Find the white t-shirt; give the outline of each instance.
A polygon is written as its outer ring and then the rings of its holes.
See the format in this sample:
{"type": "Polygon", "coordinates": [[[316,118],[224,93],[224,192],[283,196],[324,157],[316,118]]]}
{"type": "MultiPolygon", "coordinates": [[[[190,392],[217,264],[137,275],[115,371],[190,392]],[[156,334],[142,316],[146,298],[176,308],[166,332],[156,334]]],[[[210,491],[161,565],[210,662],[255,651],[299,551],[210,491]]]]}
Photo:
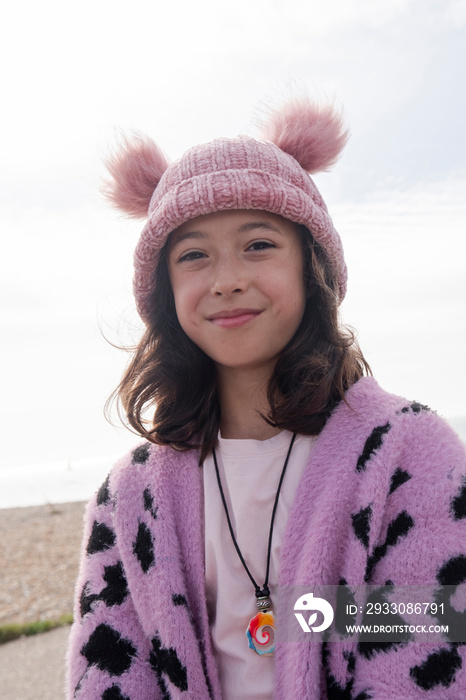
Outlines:
{"type": "MultiPolygon", "coordinates": [[[[273,696],[273,656],[260,656],[248,647],[246,630],[250,620],[257,612],[254,587],[239,558],[231,538],[220,494],[212,455],[208,455],[203,466],[205,521],[206,591],[213,646],[219,670],[224,700],[271,700],[273,696]]],[[[264,441],[247,439],[224,439],[219,436],[219,446],[216,452],[221,481],[235,537],[248,567],[257,584],[262,588],[266,573],[268,540],[273,506],[281,473],[292,435],[288,430],[264,441]]],[[[278,578],[281,544],[289,511],[316,438],[298,435],[295,441],[282,485],[275,519],[272,542],[269,584],[273,608],[273,597],[278,578]]]]}

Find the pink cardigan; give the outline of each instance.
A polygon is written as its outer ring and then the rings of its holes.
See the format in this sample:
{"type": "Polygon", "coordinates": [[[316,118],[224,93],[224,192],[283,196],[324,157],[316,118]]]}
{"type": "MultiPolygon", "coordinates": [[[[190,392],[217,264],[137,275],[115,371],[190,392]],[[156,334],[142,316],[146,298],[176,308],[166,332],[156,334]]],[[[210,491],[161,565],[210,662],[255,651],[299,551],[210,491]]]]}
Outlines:
{"type": "MultiPolygon", "coordinates": [[[[75,618],[68,653],[68,697],[89,700],[221,699],[217,670],[211,648],[204,584],[203,499],[198,453],[177,451],[144,443],[117,464],[88,507],[80,572],[76,592],[75,618]]],[[[317,440],[292,507],[282,547],[280,586],[336,585],[344,579],[350,587],[370,583],[458,585],[466,580],[466,457],[464,446],[445,422],[425,406],[385,393],[372,378],[363,378],[347,392],[347,403],[338,404],[317,440]]],[[[275,700],[429,700],[466,698],[466,646],[448,641],[428,642],[412,639],[382,647],[351,643],[278,643],[275,655],[275,700]]]]}

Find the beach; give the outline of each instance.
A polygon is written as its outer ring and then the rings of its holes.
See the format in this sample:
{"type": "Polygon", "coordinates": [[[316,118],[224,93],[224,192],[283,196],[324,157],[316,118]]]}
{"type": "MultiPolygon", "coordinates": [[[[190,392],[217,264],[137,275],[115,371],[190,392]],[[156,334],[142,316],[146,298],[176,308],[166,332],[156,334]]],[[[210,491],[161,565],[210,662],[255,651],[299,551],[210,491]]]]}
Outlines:
{"type": "MultiPolygon", "coordinates": [[[[61,617],[72,613],[74,588],[78,570],[84,508],[85,503],[81,501],[58,504],[0,509],[0,626],[29,623],[48,620],[55,621],[61,617]]],[[[65,669],[65,654],[69,630],[68,626],[35,636],[24,637],[0,646],[0,681],[2,700],[59,700],[64,697],[65,669]]]]}
{"type": "Polygon", "coordinates": [[[54,620],[72,612],[74,589],[78,568],[84,506],[84,502],[71,502],[62,504],[0,509],[0,536],[1,540],[0,559],[0,626],[47,620],[54,620]]]}

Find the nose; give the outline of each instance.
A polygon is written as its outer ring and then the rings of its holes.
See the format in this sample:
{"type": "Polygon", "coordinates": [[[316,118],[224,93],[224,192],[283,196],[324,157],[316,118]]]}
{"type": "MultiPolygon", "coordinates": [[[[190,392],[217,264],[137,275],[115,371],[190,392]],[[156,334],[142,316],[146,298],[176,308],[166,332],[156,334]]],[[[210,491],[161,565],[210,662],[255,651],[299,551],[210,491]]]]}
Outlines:
{"type": "Polygon", "coordinates": [[[239,261],[228,257],[229,258],[218,262],[214,269],[211,290],[212,295],[217,296],[227,296],[244,292],[248,286],[246,271],[239,261]]]}

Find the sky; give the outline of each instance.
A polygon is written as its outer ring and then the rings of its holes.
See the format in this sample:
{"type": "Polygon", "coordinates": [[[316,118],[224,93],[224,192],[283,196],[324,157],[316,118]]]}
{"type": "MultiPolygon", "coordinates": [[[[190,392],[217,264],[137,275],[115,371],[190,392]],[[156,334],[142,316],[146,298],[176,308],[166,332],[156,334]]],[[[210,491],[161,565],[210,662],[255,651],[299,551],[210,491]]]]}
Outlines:
{"type": "Polygon", "coordinates": [[[45,0],[9,3],[0,30],[2,102],[0,137],[0,232],[3,249],[0,264],[0,313],[2,376],[2,467],[82,460],[124,454],[139,438],[105,421],[102,405],[119,380],[129,354],[112,346],[136,343],[141,330],[131,295],[132,255],[143,222],[126,219],[107,207],[99,190],[105,171],[102,162],[123,131],[139,130],[152,136],[172,160],[191,146],[220,136],[255,135],[267,109],[298,93],[334,100],[342,106],[353,137],[333,170],[315,177],[343,241],[349,269],[349,292],[342,306],[342,318],[357,329],[360,343],[379,383],[388,390],[428,403],[466,434],[464,348],[466,344],[466,242],[466,0],[392,0],[389,4],[360,0],[300,1],[254,0],[219,3],[212,0],[167,3],[45,0]]]}

